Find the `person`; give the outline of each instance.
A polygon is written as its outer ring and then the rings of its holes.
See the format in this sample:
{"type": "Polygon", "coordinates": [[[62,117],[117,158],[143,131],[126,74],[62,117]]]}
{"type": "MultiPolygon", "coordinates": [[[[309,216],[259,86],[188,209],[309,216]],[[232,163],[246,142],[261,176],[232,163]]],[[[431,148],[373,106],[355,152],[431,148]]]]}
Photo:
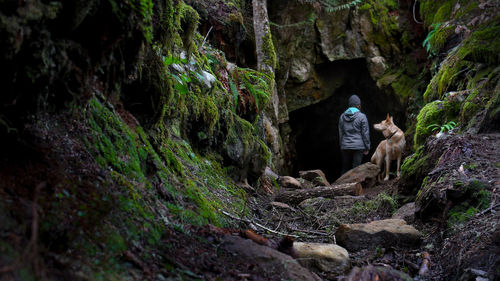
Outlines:
{"type": "Polygon", "coordinates": [[[363,156],[368,154],[370,148],[369,125],[365,114],[360,111],[361,107],[361,99],[356,95],[351,95],[348,101],[349,108],[340,115],[338,127],[342,161],[342,174],[353,168],[357,167],[361,164],[363,156]]]}

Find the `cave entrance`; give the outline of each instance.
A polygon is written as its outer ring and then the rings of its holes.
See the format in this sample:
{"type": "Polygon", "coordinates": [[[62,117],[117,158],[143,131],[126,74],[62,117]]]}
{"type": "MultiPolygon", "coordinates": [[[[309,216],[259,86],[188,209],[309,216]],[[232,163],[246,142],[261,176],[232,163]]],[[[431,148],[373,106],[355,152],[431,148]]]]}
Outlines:
{"type": "Polygon", "coordinates": [[[369,73],[365,59],[356,59],[331,62],[315,66],[317,78],[322,86],[320,90],[329,93],[329,97],[315,104],[300,108],[289,113],[289,122],[291,129],[289,146],[292,174],[294,176],[298,176],[298,172],[304,170],[319,169],[323,171],[329,181],[333,181],[339,177],[341,172],[341,158],[338,131],[338,122],[340,114],[347,109],[348,98],[353,94],[357,94],[360,98],[362,103],[361,111],[366,114],[370,126],[371,148],[370,153],[363,158],[363,163],[369,161],[378,144],[383,138],[382,134],[373,129],[373,124],[380,122],[389,113],[394,116],[394,121],[399,128],[405,131],[405,110],[396,97],[391,93],[386,93],[378,88],[369,73]],[[340,78],[341,83],[329,83],[329,81],[339,81],[340,78]]]}

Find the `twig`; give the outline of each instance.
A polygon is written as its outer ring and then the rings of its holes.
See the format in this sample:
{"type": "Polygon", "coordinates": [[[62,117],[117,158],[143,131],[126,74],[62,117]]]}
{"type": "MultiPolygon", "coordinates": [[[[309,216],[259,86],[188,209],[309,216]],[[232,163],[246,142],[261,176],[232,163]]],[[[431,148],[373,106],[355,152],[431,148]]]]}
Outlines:
{"type": "Polygon", "coordinates": [[[200,50],[202,49],[210,33],[213,28],[213,26],[211,26],[204,39],[201,46],[200,45],[200,50]]]}
{"type": "Polygon", "coordinates": [[[324,232],[315,231],[307,230],[295,229],[297,228],[288,227],[289,230],[294,231],[313,234],[324,236],[329,236],[329,234],[324,232]]]}
{"type": "Polygon", "coordinates": [[[490,211],[491,211],[499,206],[500,206],[500,203],[496,203],[498,204],[493,205],[477,214],[475,215],[478,216],[482,215],[484,214],[490,211]]]}
{"type": "Polygon", "coordinates": [[[428,272],[430,267],[430,257],[429,253],[425,252],[424,251],[421,255],[421,256],[423,260],[418,273],[420,276],[427,275],[428,272]]]}
{"type": "Polygon", "coordinates": [[[279,228],[281,224],[284,214],[282,214],[278,223],[278,225],[275,229],[276,232],[279,228]]]}
{"type": "Polygon", "coordinates": [[[409,266],[413,269],[415,270],[419,270],[419,266],[416,264],[406,259],[403,259],[403,263],[409,266]]]}
{"type": "Polygon", "coordinates": [[[239,218],[233,215],[222,210],[219,210],[221,213],[231,218],[238,220],[243,221],[247,223],[252,224],[270,232],[279,235],[292,237],[297,238],[300,236],[285,233],[273,230],[258,223],[244,218],[239,218]]]}

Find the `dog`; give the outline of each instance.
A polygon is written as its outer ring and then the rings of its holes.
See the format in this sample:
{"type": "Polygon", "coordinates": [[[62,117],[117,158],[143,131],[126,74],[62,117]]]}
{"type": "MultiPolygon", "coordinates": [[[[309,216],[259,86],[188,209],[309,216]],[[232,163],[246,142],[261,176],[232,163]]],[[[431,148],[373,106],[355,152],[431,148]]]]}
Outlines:
{"type": "Polygon", "coordinates": [[[374,129],[381,132],[386,139],[380,142],[371,158],[371,163],[375,164],[382,168],[382,164],[385,163],[385,176],[384,181],[387,181],[389,178],[389,170],[390,164],[392,160],[397,160],[397,178],[401,177],[400,176],[400,167],[402,155],[404,149],[406,144],[405,137],[403,131],[396,126],[393,121],[393,117],[387,114],[387,118],[379,123],[374,125],[374,129]]]}

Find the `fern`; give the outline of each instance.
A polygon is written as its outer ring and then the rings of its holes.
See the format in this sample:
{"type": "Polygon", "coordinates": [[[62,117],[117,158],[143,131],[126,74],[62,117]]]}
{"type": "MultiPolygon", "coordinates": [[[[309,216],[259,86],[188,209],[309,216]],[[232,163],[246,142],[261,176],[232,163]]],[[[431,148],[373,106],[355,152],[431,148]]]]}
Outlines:
{"type": "Polygon", "coordinates": [[[453,121],[449,121],[448,123],[442,125],[436,124],[435,123],[428,126],[426,128],[431,130],[431,132],[438,131],[439,129],[439,133],[442,133],[453,130],[457,124],[453,121]]]}
{"type": "Polygon", "coordinates": [[[363,2],[363,0],[351,0],[344,3],[345,1],[333,0],[299,0],[299,2],[304,3],[319,3],[328,13],[335,12],[342,10],[349,9],[363,2]]]}
{"type": "Polygon", "coordinates": [[[422,44],[422,45],[426,50],[429,53],[433,54],[435,52],[430,50],[432,50],[432,46],[431,41],[433,40],[434,36],[439,29],[439,28],[441,25],[441,23],[436,23],[434,26],[433,30],[429,32],[422,44]]]}
{"type": "MultiPolygon", "coordinates": [[[[351,8],[361,3],[364,0],[353,0],[353,1],[346,2],[348,3],[338,5],[337,3],[336,5],[328,4],[326,7],[326,11],[330,13],[335,12],[342,10],[346,10],[351,8]]],[[[334,2],[338,2],[336,1],[331,1],[334,2]]]]}

